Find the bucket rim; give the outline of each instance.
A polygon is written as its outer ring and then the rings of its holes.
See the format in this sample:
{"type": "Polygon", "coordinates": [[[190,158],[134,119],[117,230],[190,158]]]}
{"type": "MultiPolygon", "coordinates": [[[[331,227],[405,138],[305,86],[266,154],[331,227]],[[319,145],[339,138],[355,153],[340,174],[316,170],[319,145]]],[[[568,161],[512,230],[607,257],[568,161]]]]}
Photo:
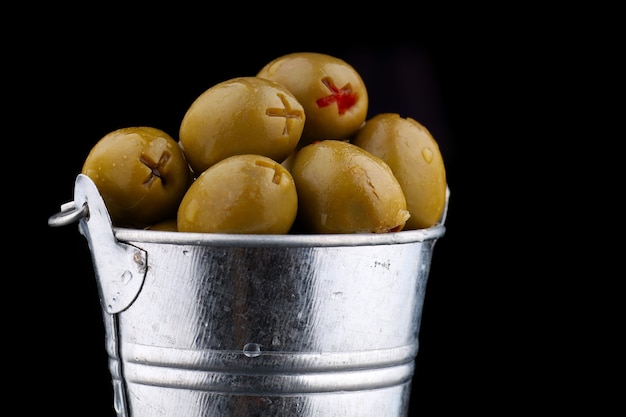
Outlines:
{"type": "Polygon", "coordinates": [[[410,230],[388,233],[322,234],[238,234],[182,232],[125,228],[117,227],[113,228],[115,238],[126,243],[133,242],[171,244],[178,245],[221,246],[236,247],[332,247],[389,245],[429,241],[438,239],[445,234],[445,227],[442,223],[429,228],[410,230]]]}
{"type": "Polygon", "coordinates": [[[84,234],[89,228],[86,224],[90,211],[87,202],[91,197],[96,213],[104,220],[97,231],[101,234],[105,228],[119,242],[155,243],[179,245],[242,247],[337,247],[390,245],[434,241],[445,234],[450,192],[447,183],[444,210],[438,223],[428,228],[382,233],[302,234],[244,234],[188,232],[120,227],[116,227],[112,225],[104,202],[93,181],[87,175],[79,174],[76,179],[75,188],[75,200],[62,204],[60,212],[47,219],[50,226],[59,226],[80,221],[84,234]]]}

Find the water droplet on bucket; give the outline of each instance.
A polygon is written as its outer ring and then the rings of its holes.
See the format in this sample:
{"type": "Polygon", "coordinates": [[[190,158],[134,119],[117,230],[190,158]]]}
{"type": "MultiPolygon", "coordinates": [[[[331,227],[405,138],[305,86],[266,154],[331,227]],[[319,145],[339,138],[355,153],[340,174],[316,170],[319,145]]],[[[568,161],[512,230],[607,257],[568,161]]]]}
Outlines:
{"type": "Polygon", "coordinates": [[[123,285],[127,285],[132,279],[133,275],[130,271],[126,270],[122,275],[121,278],[121,282],[123,285]]]}
{"type": "Polygon", "coordinates": [[[261,355],[261,345],[257,343],[246,343],[248,344],[244,345],[243,352],[244,355],[251,358],[257,357],[261,355]]]}
{"type": "Polygon", "coordinates": [[[343,296],[343,292],[337,291],[339,292],[333,292],[331,295],[331,299],[335,299],[340,298],[343,296]]]}

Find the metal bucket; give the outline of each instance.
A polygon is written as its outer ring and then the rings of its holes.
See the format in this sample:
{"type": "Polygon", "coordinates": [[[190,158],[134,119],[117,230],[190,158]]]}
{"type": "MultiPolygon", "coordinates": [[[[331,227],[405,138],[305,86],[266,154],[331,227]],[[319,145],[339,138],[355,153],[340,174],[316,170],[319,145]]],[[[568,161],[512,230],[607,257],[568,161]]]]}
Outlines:
{"type": "Polygon", "coordinates": [[[385,234],[307,235],[235,235],[188,233],[112,228],[108,211],[93,181],[79,173],[75,182],[74,201],[61,206],[61,212],[49,218],[51,227],[79,221],[79,229],[88,241],[100,294],[106,333],[106,343],[115,396],[113,405],[119,417],[219,417],[262,416],[285,417],[402,417],[407,416],[426,284],[435,243],[444,233],[445,213],[439,225],[428,229],[385,234]]]}

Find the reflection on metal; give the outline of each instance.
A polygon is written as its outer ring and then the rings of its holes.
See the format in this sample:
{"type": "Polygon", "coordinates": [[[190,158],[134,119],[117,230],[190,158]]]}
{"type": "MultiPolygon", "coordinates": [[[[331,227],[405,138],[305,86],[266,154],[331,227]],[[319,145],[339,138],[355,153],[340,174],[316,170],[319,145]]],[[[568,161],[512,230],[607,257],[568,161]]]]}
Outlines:
{"type": "Polygon", "coordinates": [[[80,218],[80,230],[90,244],[106,327],[106,346],[115,394],[114,405],[119,417],[201,417],[206,416],[341,417],[403,417],[407,415],[424,298],[434,245],[444,233],[445,214],[440,224],[430,229],[384,234],[326,235],[221,235],[113,228],[105,207],[94,184],[82,174],[77,177],[74,204],[65,205],[64,215],[57,215],[50,225],[67,224],[80,218]],[[79,215],[74,214],[75,207],[86,207],[79,215]]]}

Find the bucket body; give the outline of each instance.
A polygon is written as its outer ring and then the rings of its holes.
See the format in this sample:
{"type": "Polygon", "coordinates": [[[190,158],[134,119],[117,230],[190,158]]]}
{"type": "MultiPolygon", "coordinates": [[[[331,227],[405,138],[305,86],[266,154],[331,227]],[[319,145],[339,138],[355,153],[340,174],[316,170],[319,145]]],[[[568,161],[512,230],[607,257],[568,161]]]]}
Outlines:
{"type": "Polygon", "coordinates": [[[282,236],[201,234],[112,228],[105,206],[91,180],[79,174],[75,190],[75,207],[88,207],[88,216],[80,217],[80,229],[90,245],[106,329],[106,346],[115,394],[114,404],[118,417],[231,417],[248,416],[403,417],[407,415],[425,291],[434,245],[444,232],[443,224],[427,229],[386,234],[324,235],[288,235],[282,236]]]}

